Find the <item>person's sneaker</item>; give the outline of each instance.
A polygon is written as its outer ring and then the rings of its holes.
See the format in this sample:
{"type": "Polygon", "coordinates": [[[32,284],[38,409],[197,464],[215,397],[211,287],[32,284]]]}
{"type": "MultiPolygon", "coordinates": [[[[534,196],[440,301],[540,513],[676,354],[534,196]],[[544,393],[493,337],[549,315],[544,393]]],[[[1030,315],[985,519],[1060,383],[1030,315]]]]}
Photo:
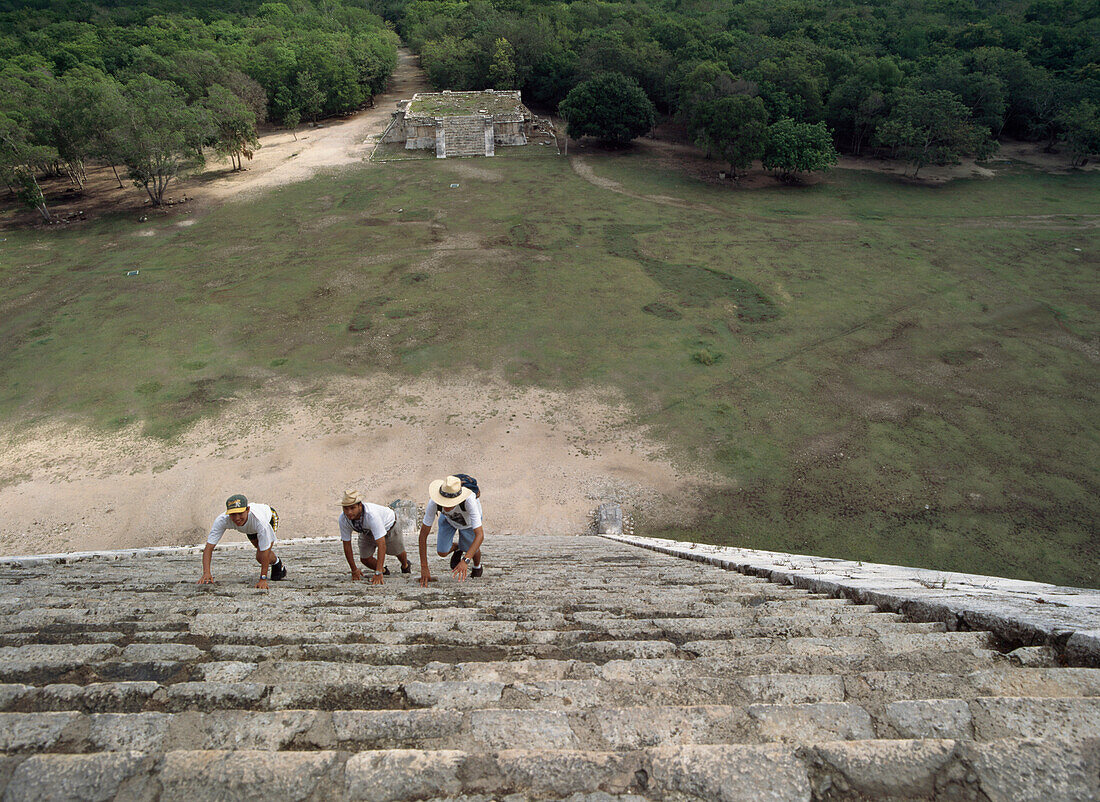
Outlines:
{"type": "Polygon", "coordinates": [[[287,570],[281,559],[271,567],[271,579],[275,581],[283,580],[287,575],[287,570]]]}
{"type": "Polygon", "coordinates": [[[401,573],[405,574],[409,574],[411,571],[411,561],[401,567],[401,573]]]}
{"type": "Polygon", "coordinates": [[[452,553],[450,561],[450,567],[453,571],[457,567],[462,558],[463,558],[464,552],[457,550],[452,553]]]}
{"type": "Polygon", "coordinates": [[[481,577],[483,572],[482,566],[478,566],[474,566],[471,570],[470,575],[472,577],[481,577]]]}

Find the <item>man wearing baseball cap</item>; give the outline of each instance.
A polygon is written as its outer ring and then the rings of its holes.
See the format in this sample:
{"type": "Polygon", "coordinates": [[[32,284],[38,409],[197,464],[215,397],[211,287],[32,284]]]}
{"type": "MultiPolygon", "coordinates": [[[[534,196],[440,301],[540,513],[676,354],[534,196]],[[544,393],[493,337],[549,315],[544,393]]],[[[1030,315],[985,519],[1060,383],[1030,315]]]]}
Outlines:
{"type": "Polygon", "coordinates": [[[370,584],[383,585],[383,575],[389,573],[384,564],[387,553],[395,554],[400,561],[402,573],[410,573],[411,568],[401,534],[396,527],[396,514],[392,508],[363,501],[358,490],[345,490],[340,503],[343,510],[338,520],[345,558],[350,566],[353,580],[362,579],[362,573],[355,563],[351,543],[353,531],[358,533],[360,561],[374,571],[370,584]],[[370,557],[377,547],[377,557],[370,557]]]}
{"type": "Polygon", "coordinates": [[[437,553],[442,557],[452,554],[450,564],[454,576],[461,581],[466,578],[469,567],[471,577],[480,577],[482,572],[480,547],[483,541],[482,510],[478,497],[471,488],[465,486],[460,478],[452,475],[442,480],[434,480],[429,487],[429,500],[419,533],[419,550],[421,566],[420,584],[425,587],[432,579],[427,563],[427,537],[438,516],[437,553]]]}
{"type": "Polygon", "coordinates": [[[270,565],[272,580],[278,581],[286,577],[287,571],[280,559],[273,552],[278,516],[274,509],[264,504],[250,504],[243,494],[234,494],[227,499],[225,512],[216,518],[208,535],[202,558],[202,576],[198,584],[212,584],[211,560],[214,549],[227,529],[232,528],[245,534],[256,548],[256,559],[260,564],[260,572],[256,587],[266,589],[268,585],[268,570],[270,565]]]}

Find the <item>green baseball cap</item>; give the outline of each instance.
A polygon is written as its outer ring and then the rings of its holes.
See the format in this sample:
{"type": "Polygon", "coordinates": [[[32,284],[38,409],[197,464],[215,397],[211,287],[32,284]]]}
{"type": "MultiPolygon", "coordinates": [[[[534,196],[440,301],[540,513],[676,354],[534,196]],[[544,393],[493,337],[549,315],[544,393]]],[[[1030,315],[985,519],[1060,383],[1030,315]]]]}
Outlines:
{"type": "Polygon", "coordinates": [[[248,509],[248,500],[243,494],[236,494],[229,497],[226,502],[226,512],[230,514],[244,512],[248,509]]]}

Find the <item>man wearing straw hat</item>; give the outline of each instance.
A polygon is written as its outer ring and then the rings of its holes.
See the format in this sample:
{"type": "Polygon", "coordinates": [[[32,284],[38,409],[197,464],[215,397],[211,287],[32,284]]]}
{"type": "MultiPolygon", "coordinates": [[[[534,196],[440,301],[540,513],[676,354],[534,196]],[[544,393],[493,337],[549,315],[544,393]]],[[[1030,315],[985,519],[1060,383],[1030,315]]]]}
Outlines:
{"type": "Polygon", "coordinates": [[[355,564],[351,543],[353,531],[358,533],[360,561],[374,571],[370,584],[383,585],[383,576],[389,573],[384,564],[387,553],[395,554],[400,561],[402,573],[410,573],[411,567],[401,535],[396,526],[396,514],[392,508],[363,501],[358,490],[345,490],[340,503],[343,510],[338,520],[345,558],[350,566],[353,580],[362,579],[362,572],[355,564]],[[377,557],[370,557],[377,547],[377,557]]]}
{"type": "Polygon", "coordinates": [[[465,486],[460,478],[452,475],[442,480],[434,480],[429,487],[429,500],[419,533],[419,550],[421,566],[420,584],[425,587],[432,579],[427,563],[427,537],[438,516],[437,552],[441,558],[451,554],[450,565],[454,576],[461,581],[466,578],[468,568],[471,577],[480,577],[482,572],[480,547],[483,541],[482,510],[478,497],[470,487],[465,486]]]}

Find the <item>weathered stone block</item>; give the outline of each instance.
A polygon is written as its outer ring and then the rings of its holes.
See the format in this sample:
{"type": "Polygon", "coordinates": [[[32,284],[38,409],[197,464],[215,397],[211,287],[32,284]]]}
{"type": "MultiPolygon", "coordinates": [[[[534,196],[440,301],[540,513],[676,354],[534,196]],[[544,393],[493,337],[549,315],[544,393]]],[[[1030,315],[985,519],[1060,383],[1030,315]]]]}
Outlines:
{"type": "Polygon", "coordinates": [[[792,748],[780,746],[688,745],[650,750],[645,764],[648,786],[664,794],[683,794],[695,798],[728,802],[808,802],[811,797],[810,781],[805,766],[800,762],[792,748]]]}
{"type": "Polygon", "coordinates": [[[33,686],[16,683],[10,684],[0,684],[0,711],[6,711],[16,708],[24,699],[33,694],[35,690],[33,686]]]}
{"type": "Polygon", "coordinates": [[[182,682],[168,687],[166,693],[166,704],[170,710],[196,709],[205,711],[232,708],[252,709],[258,706],[267,689],[266,685],[255,683],[182,682]]]}
{"type": "Polygon", "coordinates": [[[991,802],[1094,802],[1100,798],[1100,742],[1094,740],[1078,745],[1062,742],[1045,743],[1037,741],[1004,740],[990,743],[959,742],[960,755],[972,765],[980,789],[991,802]]]}
{"type": "Polygon", "coordinates": [[[41,802],[45,799],[55,802],[107,802],[111,800],[153,800],[157,799],[155,782],[149,777],[156,760],[139,752],[122,752],[81,755],[35,755],[22,762],[14,772],[4,792],[4,802],[41,802]]]}
{"type": "Polygon", "coordinates": [[[303,752],[233,751],[171,751],[165,755],[159,777],[164,790],[161,798],[184,800],[191,802],[222,802],[227,799],[260,801],[273,799],[295,801],[336,798],[342,785],[341,756],[333,751],[303,752]]]}
{"type": "Polygon", "coordinates": [[[504,682],[462,682],[440,683],[408,682],[404,687],[409,704],[416,707],[437,707],[445,709],[474,709],[493,705],[499,702],[504,688],[504,682]]]}
{"type": "MultiPolygon", "coordinates": [[[[622,793],[637,786],[637,772],[641,764],[638,753],[599,752],[567,750],[505,750],[495,753],[495,764],[503,790],[519,791],[535,796],[558,798],[599,791],[610,793],[622,793]]],[[[490,782],[485,790],[493,790],[490,782]]]]}
{"type": "Polygon", "coordinates": [[[807,743],[817,741],[874,739],[875,733],[871,719],[865,710],[857,705],[846,703],[810,703],[791,705],[750,705],[747,710],[749,717],[753,720],[759,737],[763,740],[807,743]]]}
{"type": "Polygon", "coordinates": [[[967,739],[972,737],[972,722],[970,708],[965,701],[957,699],[936,699],[932,700],[902,700],[888,703],[885,707],[885,719],[897,732],[902,738],[913,739],[923,738],[944,739],[967,739]]]}
{"type": "Polygon", "coordinates": [[[130,751],[161,752],[165,747],[165,740],[171,716],[163,713],[129,713],[125,714],[105,713],[88,716],[86,740],[89,746],[95,751],[116,752],[130,751]]]}
{"type": "Polygon", "coordinates": [[[379,749],[407,748],[413,745],[424,748],[437,748],[436,744],[458,734],[463,726],[464,714],[457,711],[431,710],[356,710],[352,711],[335,711],[331,714],[336,739],[344,747],[379,749]]]}
{"type": "Polygon", "coordinates": [[[119,653],[118,647],[111,644],[76,644],[70,645],[41,644],[15,647],[0,647],[0,681],[17,682],[23,680],[34,682],[47,682],[61,675],[90,663],[96,663],[107,660],[119,653]]]}
{"type": "Polygon", "coordinates": [[[1027,698],[999,697],[974,699],[970,704],[973,717],[975,737],[979,740],[991,740],[1005,738],[1051,739],[1066,738],[1079,739],[1100,738],[1100,698],[1027,698]]]}
{"type": "Polygon", "coordinates": [[[474,710],[468,714],[470,735],[473,741],[482,744],[490,750],[507,749],[571,749],[576,747],[576,740],[565,714],[561,712],[517,710],[474,710]]]}
{"type": "Polygon", "coordinates": [[[0,752],[47,751],[60,741],[66,729],[71,728],[82,716],[77,712],[49,712],[47,713],[0,713],[0,752]]]}
{"type": "Polygon", "coordinates": [[[464,787],[458,776],[467,756],[462,751],[381,750],[356,754],[349,758],[345,767],[345,792],[347,800],[369,800],[373,802],[388,802],[392,800],[437,798],[458,795],[464,787]]]}
{"type": "Polygon", "coordinates": [[[205,653],[197,647],[189,644],[167,644],[135,643],[127,646],[123,649],[120,660],[127,662],[182,662],[195,661],[205,657],[205,653]]]}

